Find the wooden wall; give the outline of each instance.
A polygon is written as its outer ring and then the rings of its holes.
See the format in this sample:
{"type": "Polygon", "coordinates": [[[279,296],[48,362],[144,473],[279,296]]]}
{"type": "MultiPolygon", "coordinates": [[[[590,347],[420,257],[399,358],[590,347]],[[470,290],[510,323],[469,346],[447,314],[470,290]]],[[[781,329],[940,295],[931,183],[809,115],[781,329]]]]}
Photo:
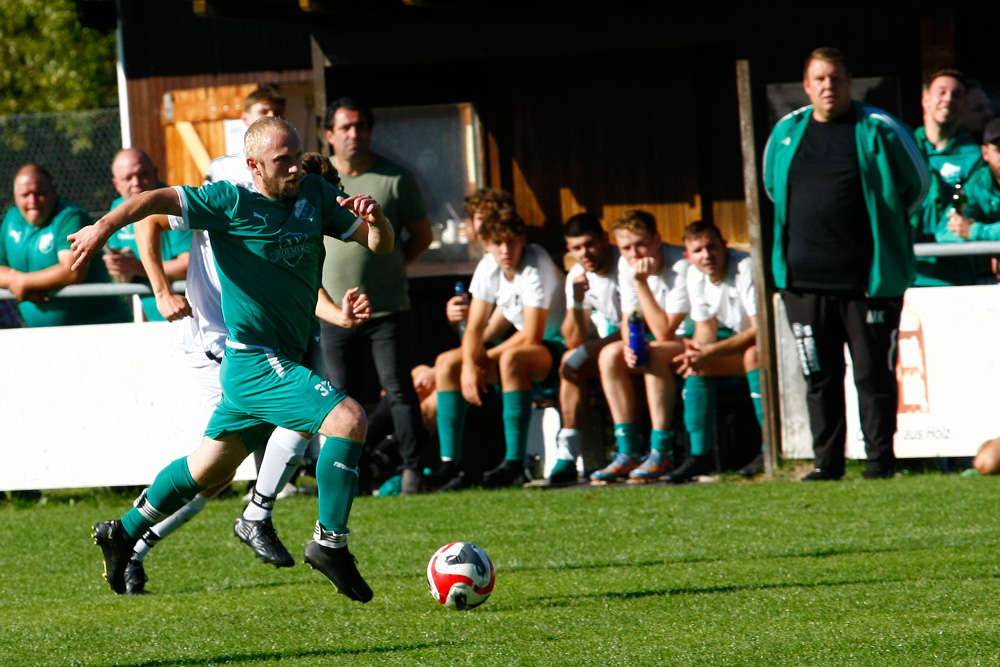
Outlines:
{"type": "MultiPolygon", "coordinates": [[[[312,73],[310,69],[281,72],[259,72],[228,74],[212,74],[156,77],[141,79],[129,79],[128,84],[128,102],[132,146],[145,150],[159,168],[162,179],[171,171],[172,166],[169,154],[173,154],[175,164],[179,159],[177,142],[172,140],[169,150],[165,120],[163,116],[163,99],[166,92],[244,84],[272,83],[284,89],[287,97],[289,89],[298,90],[312,87],[312,73]]],[[[315,110],[300,105],[302,109],[290,108],[290,112],[302,117],[297,126],[316,132],[310,120],[315,110]]],[[[175,166],[188,176],[194,179],[191,163],[175,166]]],[[[219,139],[206,132],[204,139],[211,146],[216,146],[219,139]]],[[[241,113],[234,110],[220,115],[231,118],[238,118],[241,113]]],[[[195,182],[171,183],[199,185],[201,180],[195,182]]]]}

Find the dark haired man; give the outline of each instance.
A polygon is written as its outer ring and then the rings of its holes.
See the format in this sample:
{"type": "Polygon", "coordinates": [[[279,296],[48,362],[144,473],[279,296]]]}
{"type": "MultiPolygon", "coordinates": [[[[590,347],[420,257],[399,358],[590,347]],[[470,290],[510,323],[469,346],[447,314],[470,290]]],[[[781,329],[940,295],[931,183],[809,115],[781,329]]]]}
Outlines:
{"type": "Polygon", "coordinates": [[[580,430],[590,403],[589,381],[599,377],[598,356],[604,346],[619,339],[622,316],[618,284],[619,248],[610,244],[608,236],[595,214],[579,213],[568,219],[563,228],[567,250],[577,262],[570,270],[565,282],[566,312],[561,331],[568,350],[563,356],[559,368],[561,378],[559,392],[562,427],[557,434],[557,460],[547,480],[551,486],[577,481],[577,461],[583,436],[580,430]]]}
{"type": "Polygon", "coordinates": [[[411,379],[410,325],[410,306],[406,284],[406,264],[416,259],[432,242],[432,234],[425,207],[415,180],[405,169],[372,152],[371,142],[374,117],[370,108],[352,98],[340,98],[328,106],[325,120],[326,136],[333,150],[332,160],[346,192],[366,192],[379,202],[399,241],[391,253],[381,256],[331,240],[326,243],[327,256],[323,270],[323,286],[335,303],[340,303],[347,290],[357,287],[369,297],[372,310],[370,321],[350,330],[321,322],[321,339],[330,381],[353,397],[360,397],[361,362],[371,354],[381,383],[388,397],[403,460],[401,494],[412,494],[422,491],[421,460],[428,435],[423,427],[419,401],[411,379]]]}
{"type": "MultiPolygon", "coordinates": [[[[959,70],[943,69],[932,74],[924,85],[921,99],[924,125],[913,132],[917,145],[925,157],[931,175],[929,192],[918,215],[914,220],[915,228],[914,242],[957,241],[956,237],[948,232],[943,220],[952,203],[953,195],[959,184],[965,185],[974,171],[981,165],[980,148],[960,130],[960,125],[966,114],[967,93],[965,77],[959,70]]],[[[922,257],[917,259],[915,286],[965,285],[974,284],[984,265],[980,258],[960,257],[922,257]]]]}
{"type": "Polygon", "coordinates": [[[844,475],[846,434],[844,383],[844,343],[850,344],[868,460],[865,478],[891,477],[895,468],[893,440],[896,429],[897,384],[895,374],[895,346],[904,292],[914,277],[914,258],[909,217],[924,201],[928,185],[927,165],[908,131],[897,120],[881,110],[851,101],[851,77],[839,50],[824,48],[813,51],[806,61],[803,86],[812,104],[789,114],[774,127],[765,150],[762,172],[766,191],[775,204],[772,267],[800,353],[800,359],[807,386],[807,403],[816,457],[815,469],[803,479],[810,481],[839,479],[844,475]]]}

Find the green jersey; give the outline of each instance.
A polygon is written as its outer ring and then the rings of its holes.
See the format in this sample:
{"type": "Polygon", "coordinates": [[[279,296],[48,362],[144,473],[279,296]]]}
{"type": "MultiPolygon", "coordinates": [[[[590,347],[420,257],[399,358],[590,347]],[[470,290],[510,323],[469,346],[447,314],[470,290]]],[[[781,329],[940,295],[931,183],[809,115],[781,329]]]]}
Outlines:
{"type": "Polygon", "coordinates": [[[406,286],[405,254],[401,238],[401,230],[428,217],[415,178],[406,170],[383,158],[377,157],[370,170],[358,176],[339,175],[344,189],[352,195],[367,194],[377,201],[393,228],[397,241],[392,252],[385,255],[376,255],[359,246],[326,241],[328,258],[323,273],[323,285],[335,303],[340,303],[347,289],[359,286],[362,293],[367,295],[371,304],[373,318],[408,310],[410,306],[406,286]]]}
{"type": "MultiPolygon", "coordinates": [[[[955,237],[946,232],[946,214],[952,203],[952,196],[959,181],[967,182],[970,177],[982,164],[980,147],[961,133],[951,138],[940,151],[927,140],[925,127],[920,127],[913,133],[918,147],[925,156],[931,175],[930,191],[914,221],[915,231],[914,242],[921,243],[956,241],[955,237]]],[[[917,258],[917,270],[915,286],[957,285],[974,284],[980,263],[976,258],[964,257],[932,257],[917,258]]]]}
{"type": "MultiPolygon", "coordinates": [[[[70,252],[71,245],[66,237],[92,222],[88,213],[78,206],[59,197],[50,222],[36,228],[26,220],[17,207],[9,208],[0,225],[0,264],[22,272],[36,272],[59,264],[58,254],[63,251],[70,252]]],[[[44,303],[20,302],[17,307],[26,326],[35,327],[126,322],[131,319],[126,305],[118,296],[50,300],[44,303]]],[[[110,279],[103,261],[97,259],[87,266],[85,283],[109,283],[110,279]]]]}
{"type": "MultiPolygon", "coordinates": [[[[191,230],[169,230],[161,235],[161,257],[165,262],[176,258],[183,253],[190,252],[191,242],[191,230]]],[[[134,228],[134,223],[130,223],[113,234],[106,244],[112,248],[122,251],[127,250],[135,257],[140,258],[134,228]]],[[[151,295],[141,296],[143,310],[150,321],[164,321],[157,308],[155,297],[151,295]]],[[[125,201],[125,197],[119,197],[111,205],[112,210],[125,201]]],[[[149,281],[144,277],[136,277],[133,282],[138,282],[149,285],[149,281]]],[[[158,187],[166,187],[162,183],[158,187]]]]}
{"type": "Polygon", "coordinates": [[[171,222],[174,227],[208,230],[222,286],[222,308],[230,345],[263,347],[279,352],[295,360],[301,360],[313,325],[323,254],[323,234],[343,241],[361,224],[350,211],[340,206],[336,198],[345,195],[316,174],[302,177],[300,194],[294,200],[282,201],[270,199],[257,192],[226,182],[217,182],[197,188],[177,186],[182,208],[182,220],[171,222]]]}

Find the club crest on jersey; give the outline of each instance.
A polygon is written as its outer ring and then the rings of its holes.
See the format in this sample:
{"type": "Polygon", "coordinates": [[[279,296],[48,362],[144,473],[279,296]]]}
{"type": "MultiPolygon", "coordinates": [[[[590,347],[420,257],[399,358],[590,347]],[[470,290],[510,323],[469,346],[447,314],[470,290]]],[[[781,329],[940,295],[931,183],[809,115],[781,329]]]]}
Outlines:
{"type": "Polygon", "coordinates": [[[51,252],[54,246],[54,239],[53,234],[50,232],[39,237],[39,243],[38,248],[40,253],[47,253],[51,252]]]}
{"type": "Polygon", "coordinates": [[[295,217],[299,219],[305,219],[310,218],[315,214],[315,209],[305,198],[300,198],[295,202],[294,211],[295,217]]]}
{"type": "Polygon", "coordinates": [[[283,261],[290,266],[296,266],[302,257],[312,252],[312,248],[308,243],[309,238],[307,234],[299,233],[287,233],[278,239],[279,248],[269,253],[269,259],[273,262],[283,261]]]}

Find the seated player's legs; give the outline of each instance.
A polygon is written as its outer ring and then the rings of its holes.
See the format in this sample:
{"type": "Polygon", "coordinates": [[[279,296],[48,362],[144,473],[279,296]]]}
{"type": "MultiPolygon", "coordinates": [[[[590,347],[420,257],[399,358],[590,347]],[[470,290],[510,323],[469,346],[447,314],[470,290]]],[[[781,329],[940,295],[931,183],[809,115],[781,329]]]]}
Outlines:
{"type": "Polygon", "coordinates": [[[488,488],[522,485],[531,479],[525,468],[528,430],[530,424],[533,394],[532,381],[541,383],[547,380],[554,386],[558,374],[552,374],[556,361],[561,356],[551,342],[541,344],[519,345],[505,349],[500,355],[497,362],[502,394],[505,447],[505,460],[501,465],[484,476],[483,485],[488,488]]]}
{"type": "MultiPolygon", "coordinates": [[[[685,377],[683,394],[684,419],[691,446],[691,456],[668,478],[668,482],[683,483],[712,470],[713,466],[710,455],[712,444],[711,440],[716,414],[716,382],[714,378],[746,376],[755,413],[759,424],[762,419],[758,359],[756,346],[751,346],[741,352],[721,355],[710,360],[698,374],[685,377]]],[[[763,468],[763,453],[740,472],[751,477],[763,468]]]]}
{"type": "MultiPolygon", "coordinates": [[[[585,360],[574,368],[570,368],[560,377],[559,392],[561,427],[556,436],[556,460],[549,477],[549,484],[562,484],[575,482],[577,478],[577,469],[576,462],[581,453],[582,434],[580,430],[591,401],[590,381],[600,376],[598,360],[601,348],[607,344],[604,340],[591,340],[583,344],[586,356],[585,360]]],[[[561,369],[565,365],[568,358],[580,354],[579,349],[564,352],[560,364],[561,369]]]]}
{"type": "Polygon", "coordinates": [[[673,471],[675,458],[674,449],[676,435],[672,427],[673,410],[676,398],[676,384],[673,361],[674,357],[683,352],[683,345],[676,341],[650,341],[647,347],[648,362],[644,372],[644,380],[651,423],[650,450],[644,461],[635,469],[629,473],[628,483],[646,483],[656,481],[673,471]]]}
{"type": "Polygon", "coordinates": [[[638,467],[642,453],[636,423],[636,410],[637,402],[634,375],[641,373],[641,369],[630,368],[623,357],[624,341],[616,341],[606,346],[599,355],[599,367],[601,380],[609,406],[614,426],[614,435],[616,442],[616,450],[607,466],[591,474],[590,479],[593,484],[606,484],[626,479],[631,471],[638,467]]]}
{"type": "Polygon", "coordinates": [[[462,364],[462,351],[460,347],[441,353],[435,361],[436,407],[436,419],[442,463],[441,468],[426,480],[428,486],[441,490],[464,485],[464,476],[461,470],[461,463],[463,456],[463,438],[468,405],[462,396],[460,380],[462,364]]]}

